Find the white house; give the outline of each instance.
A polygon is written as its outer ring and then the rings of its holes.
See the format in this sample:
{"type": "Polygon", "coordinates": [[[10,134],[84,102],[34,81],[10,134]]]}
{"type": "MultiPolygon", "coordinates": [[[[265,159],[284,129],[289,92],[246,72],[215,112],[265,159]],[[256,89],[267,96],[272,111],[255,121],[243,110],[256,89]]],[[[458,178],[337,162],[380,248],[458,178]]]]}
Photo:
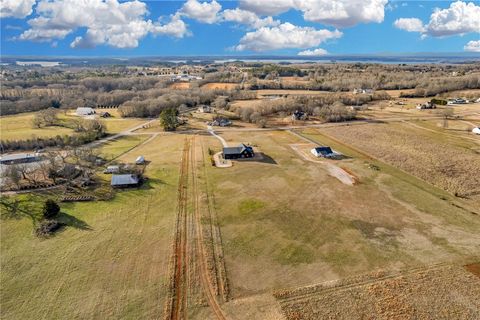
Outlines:
{"type": "Polygon", "coordinates": [[[91,115],[95,114],[95,110],[93,108],[89,107],[78,107],[76,110],[76,114],[79,116],[84,116],[91,115]]]}

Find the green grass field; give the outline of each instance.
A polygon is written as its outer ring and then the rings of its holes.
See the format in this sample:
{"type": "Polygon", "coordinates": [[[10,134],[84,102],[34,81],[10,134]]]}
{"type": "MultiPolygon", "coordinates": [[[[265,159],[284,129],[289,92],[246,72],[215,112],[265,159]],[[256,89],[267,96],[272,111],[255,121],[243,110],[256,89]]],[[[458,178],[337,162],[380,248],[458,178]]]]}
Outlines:
{"type": "MultiPolygon", "coordinates": [[[[35,113],[25,113],[0,117],[0,140],[19,140],[28,139],[34,137],[50,137],[58,135],[63,135],[72,134],[75,132],[71,128],[71,121],[80,118],[69,113],[65,115],[63,112],[59,112],[58,116],[61,126],[55,126],[38,128],[34,128],[32,122],[35,113]]],[[[107,133],[112,134],[118,133],[138,125],[147,121],[145,119],[129,118],[125,118],[123,119],[114,113],[115,117],[103,119],[99,120],[105,125],[107,133]]]]}
{"type": "MultiPolygon", "coordinates": [[[[172,230],[174,224],[179,163],[184,136],[170,136],[157,138],[139,148],[138,153],[147,154],[150,161],[146,173],[150,181],[140,190],[119,191],[113,200],[101,202],[61,204],[61,217],[69,226],[49,239],[40,239],[34,236],[32,218],[25,213],[8,217],[2,210],[1,233],[1,303],[1,319],[147,319],[160,318],[162,314],[166,275],[172,230]],[[152,149],[153,144],[159,148],[152,149]]],[[[48,198],[49,194],[38,194],[25,211],[37,217],[41,203],[37,200],[48,198]]],[[[124,160],[129,162],[134,155],[126,155],[124,160]]],[[[17,200],[25,200],[24,196],[19,196],[17,200]]]]}

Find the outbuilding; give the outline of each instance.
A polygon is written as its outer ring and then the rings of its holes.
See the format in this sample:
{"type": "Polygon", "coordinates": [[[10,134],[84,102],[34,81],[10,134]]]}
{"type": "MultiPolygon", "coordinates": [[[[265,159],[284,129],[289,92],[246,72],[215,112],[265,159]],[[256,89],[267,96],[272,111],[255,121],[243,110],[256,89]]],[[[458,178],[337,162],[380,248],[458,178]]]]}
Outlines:
{"type": "Polygon", "coordinates": [[[140,180],[138,176],[134,174],[113,174],[112,177],[111,182],[111,186],[114,188],[121,188],[136,187],[140,185],[140,180]]]}
{"type": "Polygon", "coordinates": [[[76,110],[76,114],[79,116],[86,116],[95,114],[95,110],[93,108],[89,107],[78,107],[76,110]]]}
{"type": "Polygon", "coordinates": [[[223,158],[226,159],[250,158],[254,157],[254,151],[252,147],[244,144],[240,144],[239,146],[235,147],[224,147],[223,150],[223,158]]]}
{"type": "Polygon", "coordinates": [[[117,165],[110,165],[112,166],[107,166],[106,171],[105,169],[104,173],[109,174],[119,173],[120,171],[120,167],[117,165]]]}
{"type": "Polygon", "coordinates": [[[29,163],[39,161],[41,160],[41,157],[39,153],[19,153],[15,154],[11,154],[3,155],[0,158],[0,163],[8,165],[13,164],[29,163]]]}
{"type": "Polygon", "coordinates": [[[330,147],[326,146],[319,146],[312,149],[311,148],[311,152],[314,156],[318,157],[322,157],[329,158],[335,156],[335,153],[330,147]]]}
{"type": "Polygon", "coordinates": [[[140,156],[136,158],[135,163],[138,165],[144,164],[145,163],[145,159],[144,156],[140,156]]]}
{"type": "Polygon", "coordinates": [[[477,127],[473,129],[472,132],[473,133],[479,135],[480,135],[480,127],[477,127]]]}

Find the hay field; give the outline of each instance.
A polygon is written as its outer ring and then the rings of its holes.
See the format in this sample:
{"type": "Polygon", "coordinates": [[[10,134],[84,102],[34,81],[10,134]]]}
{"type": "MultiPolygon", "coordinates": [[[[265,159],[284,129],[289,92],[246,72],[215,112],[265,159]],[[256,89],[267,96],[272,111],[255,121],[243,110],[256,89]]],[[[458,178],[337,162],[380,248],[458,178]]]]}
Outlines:
{"type": "Polygon", "coordinates": [[[430,267],[396,273],[379,272],[361,277],[342,280],[337,283],[326,283],[290,292],[286,291],[277,293],[287,320],[314,319],[459,319],[480,319],[480,277],[470,272],[460,265],[438,265],[430,267]]]}
{"type": "MultiPolygon", "coordinates": [[[[145,154],[150,163],[145,174],[151,179],[141,190],[119,191],[113,200],[108,201],[61,204],[63,215],[69,226],[52,238],[40,240],[33,233],[32,219],[27,215],[19,214],[13,217],[2,216],[1,227],[2,267],[1,280],[2,286],[0,297],[2,302],[1,319],[123,319],[134,318],[153,319],[162,317],[168,259],[171,250],[170,243],[175,216],[176,198],[181,151],[184,136],[157,137],[137,150],[141,154],[145,154]]],[[[47,195],[37,195],[35,204],[29,205],[28,212],[38,215],[40,200],[47,195]]],[[[120,159],[131,162],[136,155],[132,153],[120,159]]],[[[20,196],[19,201],[26,200],[25,196],[20,196]]]]}
{"type": "Polygon", "coordinates": [[[472,197],[476,202],[480,201],[480,186],[478,182],[478,176],[473,173],[480,172],[478,145],[475,141],[462,139],[457,137],[424,130],[405,123],[373,124],[368,125],[343,127],[339,130],[335,128],[326,128],[319,130],[348,144],[363,150],[375,157],[379,158],[453,194],[456,193],[463,196],[472,197]]]}
{"type": "Polygon", "coordinates": [[[189,89],[191,86],[189,82],[175,82],[169,85],[170,90],[171,89],[182,90],[189,89]]]}
{"type": "MultiPolygon", "coordinates": [[[[405,174],[393,168],[379,171],[370,169],[364,158],[355,158],[349,151],[337,146],[333,147],[353,158],[338,162],[339,166],[345,168],[359,178],[359,183],[353,186],[346,185],[329,175],[328,170],[322,164],[306,161],[293,151],[290,145],[305,142],[287,132],[244,133],[222,132],[222,136],[232,145],[242,142],[254,145],[266,155],[263,161],[235,161],[233,167],[227,169],[209,168],[209,178],[214,186],[214,195],[223,242],[228,276],[232,297],[247,303],[248,298],[266,294],[278,289],[296,287],[345,277],[381,268],[395,269],[478,255],[480,221],[466,210],[454,206],[448,201],[439,199],[438,192],[449,200],[448,195],[414,178],[404,178],[405,174]],[[400,178],[389,173],[396,172],[400,178]]],[[[214,150],[220,150],[220,141],[210,137],[205,137],[206,145],[214,150]]],[[[320,144],[329,143],[319,139],[320,144]]]]}
{"type": "Polygon", "coordinates": [[[314,95],[331,94],[335,94],[335,92],[324,91],[316,90],[298,90],[276,89],[260,89],[262,90],[257,90],[257,95],[259,98],[263,96],[274,95],[283,95],[287,96],[292,95],[314,95]]]}
{"type": "Polygon", "coordinates": [[[200,87],[203,89],[212,90],[218,89],[225,90],[233,90],[237,88],[241,84],[237,83],[207,83],[200,87]]]}

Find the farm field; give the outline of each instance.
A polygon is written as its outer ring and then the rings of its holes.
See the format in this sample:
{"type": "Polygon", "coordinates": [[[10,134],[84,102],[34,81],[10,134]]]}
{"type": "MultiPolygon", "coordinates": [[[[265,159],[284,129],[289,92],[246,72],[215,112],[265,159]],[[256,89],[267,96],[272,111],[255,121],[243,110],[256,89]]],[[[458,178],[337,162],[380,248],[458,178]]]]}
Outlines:
{"type": "Polygon", "coordinates": [[[471,173],[480,172],[480,164],[477,160],[479,143],[474,135],[471,139],[463,139],[459,136],[450,135],[424,130],[413,123],[392,123],[388,124],[372,124],[365,126],[353,126],[345,127],[340,130],[333,128],[325,128],[319,130],[341,141],[354,146],[377,158],[381,159],[437,186],[451,193],[470,198],[473,203],[478,205],[480,200],[479,196],[480,192],[477,177],[471,173]]]}
{"type": "MultiPolygon", "coordinates": [[[[34,117],[34,113],[23,113],[23,114],[4,116],[0,117],[0,139],[4,140],[21,139],[28,139],[33,137],[31,136],[40,137],[48,137],[65,134],[73,133],[73,130],[69,128],[56,126],[51,127],[33,128],[32,121],[34,117]]],[[[59,117],[65,121],[69,119],[68,115],[59,117]]]]}
{"type": "MultiPolygon", "coordinates": [[[[60,135],[72,134],[74,133],[73,129],[69,128],[71,121],[82,118],[72,115],[72,112],[65,113],[59,112],[58,117],[62,126],[54,126],[38,128],[34,128],[32,124],[34,113],[25,113],[0,117],[0,137],[2,140],[23,139],[28,139],[34,137],[50,137],[60,135]]],[[[99,109],[100,112],[107,111],[113,115],[113,118],[101,119],[100,120],[106,127],[107,133],[112,134],[118,133],[145,122],[145,119],[127,118],[122,119],[120,117],[115,109],[99,109]]]]}
{"type": "Polygon", "coordinates": [[[202,89],[214,90],[218,89],[225,90],[232,90],[237,88],[241,84],[237,83],[207,83],[201,86],[202,89]]]}
{"type": "MultiPolygon", "coordinates": [[[[208,167],[208,175],[212,185],[225,254],[225,259],[232,301],[225,305],[225,310],[233,310],[237,307],[254,308],[256,299],[272,314],[278,313],[275,302],[269,301],[269,292],[288,288],[294,288],[356,275],[379,269],[395,270],[448,261],[456,261],[478,256],[480,221],[466,209],[452,205],[454,197],[390,166],[363,158],[340,146],[331,145],[348,156],[337,164],[356,177],[358,183],[350,186],[331,176],[324,164],[306,161],[290,147],[305,141],[287,132],[264,132],[255,134],[223,131],[221,135],[231,146],[241,142],[252,144],[265,154],[262,161],[235,161],[233,167],[226,169],[208,167]]],[[[321,144],[328,142],[309,128],[305,135],[321,144]]],[[[220,148],[219,140],[205,137],[206,145],[215,151],[220,148]]]]}
{"type": "MultiPolygon", "coordinates": [[[[146,319],[161,318],[163,311],[172,231],[175,217],[176,199],[179,170],[178,160],[181,156],[184,137],[180,136],[158,137],[137,149],[138,153],[146,154],[151,163],[147,167],[148,183],[138,190],[119,191],[113,200],[107,201],[62,204],[61,221],[68,223],[66,228],[51,238],[39,239],[33,234],[33,222],[38,219],[41,200],[48,196],[57,197],[57,194],[37,194],[33,196],[17,196],[23,211],[9,216],[2,208],[1,239],[2,252],[1,267],[1,283],[2,318],[9,319],[71,319],[142,318],[146,319]]],[[[130,162],[135,159],[135,154],[128,154],[119,160],[130,162]]]]}
{"type": "Polygon", "coordinates": [[[436,265],[426,268],[421,268],[399,273],[378,272],[360,277],[347,279],[340,281],[311,286],[291,291],[285,291],[276,293],[287,319],[358,319],[369,318],[375,315],[375,319],[411,319],[415,318],[430,319],[475,319],[480,317],[480,277],[459,265],[436,265]]]}
{"type": "Polygon", "coordinates": [[[182,90],[189,89],[191,86],[192,85],[188,82],[175,82],[171,84],[170,83],[169,88],[178,90],[182,90]]]}
{"type": "Polygon", "coordinates": [[[298,90],[276,89],[260,89],[262,90],[257,90],[257,97],[260,98],[263,96],[274,95],[287,95],[285,96],[294,95],[314,95],[331,94],[335,94],[335,92],[324,91],[316,90],[298,90]]]}
{"type": "Polygon", "coordinates": [[[99,149],[100,155],[104,158],[108,160],[114,159],[131,150],[148,139],[150,137],[147,135],[128,135],[130,136],[125,136],[105,143],[101,145],[99,149]]]}

